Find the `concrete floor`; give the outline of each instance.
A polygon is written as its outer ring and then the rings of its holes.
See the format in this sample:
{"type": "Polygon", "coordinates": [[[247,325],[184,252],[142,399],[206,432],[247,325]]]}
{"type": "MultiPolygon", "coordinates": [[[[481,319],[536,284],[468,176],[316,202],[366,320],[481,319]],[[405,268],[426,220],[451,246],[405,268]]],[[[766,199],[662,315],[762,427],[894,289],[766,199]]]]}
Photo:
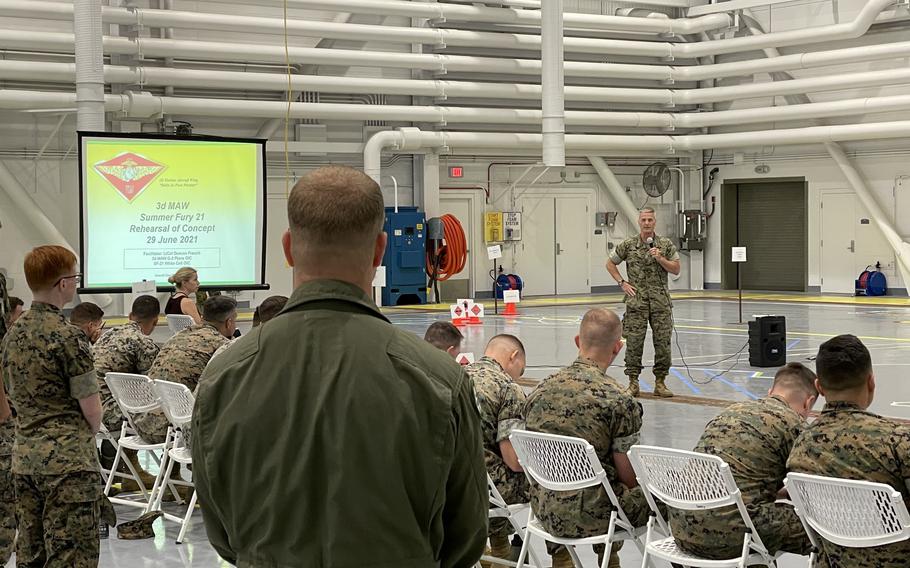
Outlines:
{"type": "MultiPolygon", "coordinates": [[[[905,356],[910,348],[910,311],[904,307],[837,305],[795,302],[744,301],[743,308],[745,320],[752,314],[777,314],[787,316],[789,360],[812,364],[808,357],[814,355],[819,344],[833,335],[850,332],[861,337],[872,353],[878,388],[872,411],[910,420],[910,408],[890,406],[893,401],[910,401],[910,385],[901,376],[910,363],[905,356]]],[[[738,307],[735,301],[697,298],[675,301],[674,370],[667,383],[676,393],[733,401],[762,396],[770,386],[774,370],[748,367],[746,326],[738,324],[738,307]]],[[[528,354],[527,378],[542,378],[575,359],[576,351],[573,341],[580,319],[586,310],[584,306],[518,308],[521,314],[514,318],[488,317],[483,325],[464,327],[466,338],[463,350],[481,356],[486,339],[497,333],[513,333],[524,341],[528,354]]],[[[114,535],[101,543],[101,567],[201,566],[205,567],[227,566],[208,544],[197,509],[183,545],[173,543],[179,528],[173,523],[156,522],[156,539],[141,541],[119,541],[114,535]]],[[[642,443],[692,449],[706,422],[719,412],[719,407],[643,399],[644,413],[642,443]]],[[[447,313],[395,312],[389,318],[403,328],[421,335],[431,322],[447,317],[447,313]]],[[[625,567],[640,565],[641,558],[634,546],[625,546],[620,554],[625,567]]],[[[804,557],[784,556],[779,566],[791,568],[807,565],[804,557]]],[[[135,509],[117,506],[121,521],[139,516],[135,509]]],[[[621,354],[610,374],[624,383],[621,354]]],[[[653,377],[648,370],[641,378],[646,391],[653,385],[653,377]]],[[[166,327],[155,331],[155,338],[162,341],[169,336],[166,327]]],[[[591,553],[582,555],[586,566],[594,566],[591,553]]],[[[650,363],[653,351],[647,345],[644,360],[650,363]]],[[[623,308],[620,304],[610,306],[621,313],[623,308]]],[[[535,543],[543,558],[543,546],[535,543]]]]}

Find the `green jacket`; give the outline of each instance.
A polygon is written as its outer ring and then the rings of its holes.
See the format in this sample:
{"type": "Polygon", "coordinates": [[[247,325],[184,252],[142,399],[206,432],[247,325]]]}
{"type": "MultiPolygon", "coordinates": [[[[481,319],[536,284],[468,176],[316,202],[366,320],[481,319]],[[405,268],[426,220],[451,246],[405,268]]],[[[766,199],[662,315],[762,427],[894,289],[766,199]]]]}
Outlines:
{"type": "Polygon", "coordinates": [[[470,567],[481,557],[486,539],[488,503],[479,418],[470,379],[450,357],[409,333],[393,327],[361,289],[343,282],[324,280],[300,285],[277,317],[245,335],[209,365],[200,380],[193,420],[193,472],[209,540],[223,558],[242,567],[352,567],[389,568],[470,567]]]}

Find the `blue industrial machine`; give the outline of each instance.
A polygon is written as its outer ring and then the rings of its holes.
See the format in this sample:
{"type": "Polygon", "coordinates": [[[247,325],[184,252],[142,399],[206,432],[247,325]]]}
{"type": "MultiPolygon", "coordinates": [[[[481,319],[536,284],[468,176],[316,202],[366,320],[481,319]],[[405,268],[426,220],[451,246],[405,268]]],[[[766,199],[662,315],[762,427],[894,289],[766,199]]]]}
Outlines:
{"type": "Polygon", "coordinates": [[[398,207],[397,213],[393,207],[387,207],[386,211],[384,229],[389,236],[383,263],[386,267],[386,285],[382,291],[382,303],[387,306],[420,304],[425,304],[427,300],[426,249],[426,231],[425,214],[418,211],[416,207],[398,207]]]}

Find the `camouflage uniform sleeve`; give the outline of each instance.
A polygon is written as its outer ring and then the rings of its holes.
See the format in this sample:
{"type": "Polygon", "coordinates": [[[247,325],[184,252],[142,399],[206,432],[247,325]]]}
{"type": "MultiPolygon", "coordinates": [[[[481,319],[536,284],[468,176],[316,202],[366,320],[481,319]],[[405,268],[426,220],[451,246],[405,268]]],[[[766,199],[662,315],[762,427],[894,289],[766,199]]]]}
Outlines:
{"type": "Polygon", "coordinates": [[[899,473],[903,479],[908,492],[910,492],[910,428],[905,426],[901,426],[898,431],[897,446],[895,452],[899,459],[901,468],[899,473]]]}
{"type": "Polygon", "coordinates": [[[675,261],[680,259],[680,255],[676,246],[670,238],[666,238],[666,245],[663,254],[666,259],[671,261],[675,261]]]}
{"type": "Polygon", "coordinates": [[[623,240],[620,244],[615,247],[609,258],[613,263],[617,265],[621,263],[626,260],[628,253],[628,247],[627,240],[623,240]]]}
{"type": "Polygon", "coordinates": [[[145,374],[151,367],[161,348],[149,337],[143,337],[140,341],[136,354],[137,355],[136,368],[140,374],[145,374]]]}
{"type": "Polygon", "coordinates": [[[523,409],[526,401],[526,397],[520,386],[514,383],[510,383],[503,389],[502,396],[502,405],[498,419],[496,442],[498,443],[508,438],[512,431],[524,428],[523,409]]]}
{"type": "Polygon", "coordinates": [[[86,398],[99,392],[99,388],[90,344],[84,334],[81,331],[63,342],[61,367],[69,383],[70,397],[79,400],[86,398]]]}
{"type": "Polygon", "coordinates": [[[611,451],[615,453],[628,453],[629,449],[640,442],[640,431],[642,424],[642,407],[635,399],[630,396],[624,394],[615,401],[608,420],[612,442],[611,451]]]}

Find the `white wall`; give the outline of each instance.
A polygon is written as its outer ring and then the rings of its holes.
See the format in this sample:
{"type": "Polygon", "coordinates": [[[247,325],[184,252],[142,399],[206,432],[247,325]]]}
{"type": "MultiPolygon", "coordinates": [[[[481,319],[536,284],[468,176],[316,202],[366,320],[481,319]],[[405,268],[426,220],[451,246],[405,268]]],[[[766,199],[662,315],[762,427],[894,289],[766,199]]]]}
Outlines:
{"type": "MultiPolygon", "coordinates": [[[[485,203],[483,192],[473,188],[487,185],[487,171],[491,161],[471,158],[448,157],[440,162],[440,186],[461,189],[443,190],[442,204],[443,212],[450,212],[446,207],[446,198],[464,192],[475,195],[475,230],[469,246],[469,263],[473,264],[475,277],[474,290],[488,292],[492,284],[487,274],[493,264],[487,259],[482,229],[482,215],[484,211],[513,211],[512,196],[519,197],[523,194],[566,194],[590,196],[593,207],[589,214],[589,224],[591,229],[590,284],[592,288],[616,285],[605,269],[610,244],[615,246],[625,238],[637,232],[637,226],[629,222],[620,214],[613,229],[604,228],[601,235],[594,234],[594,212],[599,211],[619,211],[619,207],[608,194],[591,165],[567,166],[563,180],[558,169],[551,170],[531,184],[545,168],[537,165],[526,175],[530,163],[496,164],[491,175],[492,182],[489,203],[485,203]],[[448,176],[448,167],[454,165],[463,166],[464,178],[453,179],[448,176]]],[[[670,190],[660,199],[648,198],[641,187],[641,175],[645,165],[624,165],[620,159],[613,169],[623,186],[631,189],[630,196],[635,206],[652,205],[660,211],[658,232],[673,237],[676,233],[675,215],[676,175],[670,190]]],[[[514,245],[506,243],[503,249],[504,256],[500,263],[506,272],[516,272],[521,275],[521,267],[515,265],[514,245]]],[[[522,232],[526,236],[537,228],[523,219],[522,232]]]]}
{"type": "MultiPolygon", "coordinates": [[[[770,155],[764,158],[750,156],[740,165],[721,165],[717,178],[718,185],[712,189],[711,195],[716,197],[717,212],[721,207],[720,184],[726,179],[773,177],[805,177],[808,183],[808,286],[820,287],[820,196],[825,192],[838,191],[851,192],[850,187],[832,160],[820,153],[818,148],[804,148],[808,155],[801,157],[795,153],[785,156],[770,155]],[[769,165],[770,173],[757,175],[754,168],[759,164],[769,165]]],[[[909,148],[904,155],[872,155],[875,151],[864,145],[865,149],[855,161],[865,178],[879,205],[897,221],[898,231],[905,238],[910,237],[910,197],[908,180],[898,178],[910,175],[909,148]]],[[[868,256],[870,264],[881,259],[890,287],[906,288],[895,268],[893,252],[881,243],[880,233],[873,231],[864,235],[858,235],[857,248],[868,256]]],[[[705,282],[715,284],[721,280],[721,258],[729,252],[720,250],[720,214],[716,213],[709,221],[709,241],[705,256],[705,282]]],[[[853,273],[855,268],[844,265],[843,272],[853,273]]]]}

